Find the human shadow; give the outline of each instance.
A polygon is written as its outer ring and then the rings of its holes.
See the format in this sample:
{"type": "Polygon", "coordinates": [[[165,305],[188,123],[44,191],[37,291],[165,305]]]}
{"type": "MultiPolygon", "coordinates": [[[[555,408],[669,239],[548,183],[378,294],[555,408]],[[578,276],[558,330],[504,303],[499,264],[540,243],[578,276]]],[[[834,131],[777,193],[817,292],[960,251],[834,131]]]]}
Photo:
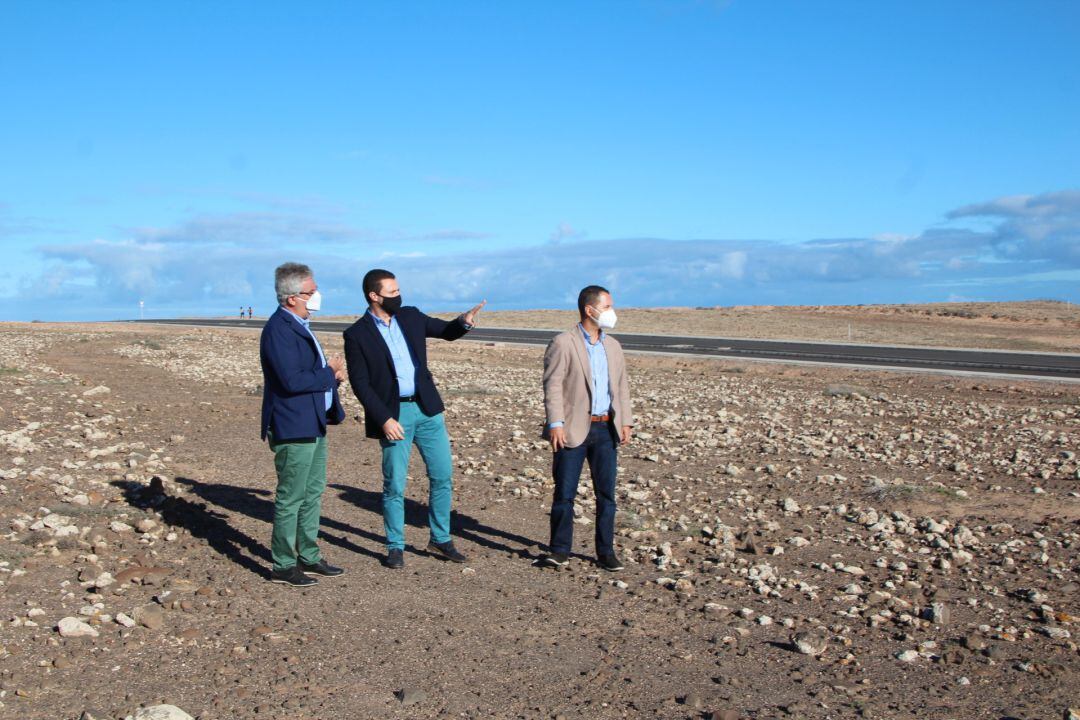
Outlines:
{"type": "MultiPolygon", "coordinates": [[[[125,500],[132,506],[142,508],[154,508],[160,512],[163,520],[168,526],[185,528],[193,537],[203,539],[217,552],[244,568],[260,576],[268,577],[271,556],[267,547],[231,525],[226,514],[210,509],[206,502],[199,502],[180,496],[166,494],[160,484],[148,486],[129,481],[113,481],[113,485],[123,489],[125,500]]],[[[197,481],[179,477],[178,481],[191,485],[201,485],[197,481]]]]}
{"type": "MultiPolygon", "coordinates": [[[[451,511],[451,528],[454,535],[483,547],[510,553],[521,554],[537,543],[532,539],[513,533],[486,525],[472,517],[456,511],[451,511]],[[500,541],[516,542],[520,547],[512,547],[500,541]]],[[[382,493],[357,487],[332,483],[329,487],[340,491],[340,497],[366,511],[382,516],[382,493]]],[[[426,528],[428,524],[428,509],[427,505],[405,497],[405,521],[408,525],[419,528],[426,528]]]]}
{"type": "MultiPolygon", "coordinates": [[[[205,483],[182,477],[177,477],[176,482],[186,485],[198,496],[220,507],[244,514],[272,525],[274,513],[273,493],[266,489],[245,487],[221,483],[205,483]]],[[[323,516],[320,520],[319,540],[339,548],[377,559],[382,559],[380,554],[366,547],[356,544],[343,535],[338,535],[331,532],[352,534],[381,545],[383,541],[381,536],[346,523],[323,516]]],[[[269,558],[269,551],[264,548],[265,557],[269,558]]]]}
{"type": "MultiPolygon", "coordinates": [[[[123,489],[126,501],[135,507],[156,509],[161,513],[163,521],[169,526],[185,528],[194,537],[203,539],[217,552],[238,565],[264,578],[268,578],[272,557],[267,543],[258,541],[231,524],[227,515],[211,506],[240,513],[269,524],[273,522],[274,506],[271,491],[218,483],[206,483],[192,478],[178,477],[174,481],[189,488],[202,502],[178,495],[167,494],[160,483],[147,486],[135,482],[117,481],[112,484],[123,489]]],[[[379,554],[327,529],[342,533],[350,533],[381,544],[381,537],[344,523],[323,517],[321,523],[320,540],[337,547],[374,558],[381,558],[379,554]]]]}

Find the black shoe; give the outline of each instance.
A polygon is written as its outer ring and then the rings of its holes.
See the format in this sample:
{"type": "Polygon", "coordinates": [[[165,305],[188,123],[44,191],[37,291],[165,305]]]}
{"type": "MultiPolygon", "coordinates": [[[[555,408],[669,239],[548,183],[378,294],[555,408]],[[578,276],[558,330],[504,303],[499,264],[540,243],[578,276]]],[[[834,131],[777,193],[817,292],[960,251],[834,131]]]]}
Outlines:
{"type": "Polygon", "coordinates": [[[463,563],[467,561],[467,557],[458,551],[454,546],[452,541],[448,541],[443,543],[428,542],[427,551],[445,559],[457,563],[463,563]]]}
{"type": "Polygon", "coordinates": [[[271,582],[288,585],[294,587],[309,587],[317,584],[318,580],[303,573],[298,567],[294,566],[285,570],[272,570],[270,580],[271,582]]]}
{"type": "Polygon", "coordinates": [[[324,559],[320,559],[317,563],[310,565],[299,561],[297,566],[304,573],[308,575],[315,575],[323,577],[335,577],[344,574],[344,569],[328,564],[324,559]]]}
{"type": "Polygon", "coordinates": [[[403,549],[389,549],[384,564],[387,568],[396,569],[400,569],[404,567],[403,549]]]}
{"type": "Polygon", "coordinates": [[[568,566],[569,562],[568,555],[563,553],[551,553],[533,561],[533,566],[545,568],[550,568],[559,569],[568,566]]]}
{"type": "Polygon", "coordinates": [[[597,558],[597,563],[600,568],[611,572],[623,570],[624,566],[615,554],[610,555],[602,555],[597,558]]]}

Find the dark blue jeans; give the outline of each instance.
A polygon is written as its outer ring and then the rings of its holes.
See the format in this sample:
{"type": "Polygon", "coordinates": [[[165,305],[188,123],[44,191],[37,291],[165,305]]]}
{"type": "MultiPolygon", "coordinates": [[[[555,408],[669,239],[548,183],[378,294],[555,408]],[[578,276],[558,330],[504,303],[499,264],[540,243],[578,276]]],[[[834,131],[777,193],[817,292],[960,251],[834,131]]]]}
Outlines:
{"type": "Polygon", "coordinates": [[[572,546],[573,536],[573,506],[583,465],[588,462],[596,500],[595,544],[597,556],[614,554],[613,540],[616,509],[615,493],[617,460],[617,444],[614,430],[608,422],[592,423],[587,439],[581,445],[571,448],[563,448],[554,454],[553,469],[555,488],[550,518],[551,539],[550,548],[552,553],[569,554],[572,546]]]}

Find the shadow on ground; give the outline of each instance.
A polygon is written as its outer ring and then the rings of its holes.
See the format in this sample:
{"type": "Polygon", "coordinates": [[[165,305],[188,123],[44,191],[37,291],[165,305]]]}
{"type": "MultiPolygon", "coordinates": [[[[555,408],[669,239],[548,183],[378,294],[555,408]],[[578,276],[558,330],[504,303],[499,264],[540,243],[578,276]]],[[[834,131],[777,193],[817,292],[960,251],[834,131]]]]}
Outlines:
{"type": "MultiPolygon", "coordinates": [[[[268,544],[274,509],[273,494],[270,490],[217,483],[208,483],[186,477],[177,477],[174,481],[187,487],[200,501],[177,495],[168,495],[159,483],[148,486],[134,482],[118,481],[113,484],[122,488],[128,503],[138,508],[153,508],[161,512],[164,522],[171,526],[184,528],[194,537],[205,540],[215,551],[240,566],[262,577],[268,577],[271,560],[268,544]],[[266,524],[266,542],[257,540],[230,523],[228,514],[224,510],[240,513],[266,524]]],[[[453,511],[451,523],[455,536],[485,548],[520,555],[527,555],[535,542],[529,538],[489,526],[468,515],[453,511]]],[[[383,536],[323,515],[321,521],[320,542],[382,561],[383,536]],[[349,536],[361,539],[366,545],[357,544],[349,536]],[[372,550],[367,544],[374,544],[380,550],[372,550]]],[[[341,499],[382,518],[382,493],[336,484],[327,487],[338,490],[341,499]]],[[[407,497],[405,510],[406,524],[418,528],[427,528],[427,506],[407,497]]]]}
{"type": "MultiPolygon", "coordinates": [[[[452,510],[451,517],[451,529],[452,535],[489,549],[510,553],[520,554],[535,544],[534,540],[484,524],[471,516],[452,510]],[[515,543],[516,547],[506,544],[502,541],[515,543]]],[[[378,516],[382,517],[382,493],[340,484],[332,484],[327,487],[338,490],[341,499],[378,516]]],[[[405,502],[405,524],[418,528],[428,528],[428,506],[406,497],[405,502]]],[[[377,539],[382,543],[382,535],[377,539]]]]}

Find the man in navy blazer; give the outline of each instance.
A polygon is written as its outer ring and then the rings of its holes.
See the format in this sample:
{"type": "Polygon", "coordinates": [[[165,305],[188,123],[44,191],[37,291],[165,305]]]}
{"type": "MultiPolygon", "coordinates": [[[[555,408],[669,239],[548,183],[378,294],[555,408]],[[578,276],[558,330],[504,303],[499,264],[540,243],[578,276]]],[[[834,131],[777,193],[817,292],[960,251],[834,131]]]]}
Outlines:
{"type": "Polygon", "coordinates": [[[275,286],[279,307],[264,325],[260,340],[260,357],[264,380],[260,433],[274,451],[277,480],[271,550],[273,561],[271,581],[297,587],[305,587],[318,583],[317,577],[332,577],[342,574],[343,570],[328,564],[321,556],[317,541],[321,515],[321,497],[326,485],[327,425],[340,423],[345,415],[338,396],[337,386],[345,377],[343,359],[339,356],[327,358],[309,326],[310,313],[321,308],[321,296],[309,266],[286,262],[275,270],[275,286]]]}
{"type": "Polygon", "coordinates": [[[454,546],[450,536],[450,513],[452,501],[452,466],[450,445],[443,414],[444,406],[427,365],[426,338],[456,340],[471,329],[485,301],[450,322],[428,316],[415,307],[402,306],[400,289],[394,275],[387,270],[373,269],[364,276],[363,285],[369,308],[361,318],[344,332],[345,352],[350,383],[365,412],[366,437],[379,439],[382,450],[383,492],[383,512],[387,549],[386,566],[394,569],[404,567],[404,493],[412,444],[416,444],[425,463],[429,481],[429,552],[456,563],[467,560],[454,546]]]}

